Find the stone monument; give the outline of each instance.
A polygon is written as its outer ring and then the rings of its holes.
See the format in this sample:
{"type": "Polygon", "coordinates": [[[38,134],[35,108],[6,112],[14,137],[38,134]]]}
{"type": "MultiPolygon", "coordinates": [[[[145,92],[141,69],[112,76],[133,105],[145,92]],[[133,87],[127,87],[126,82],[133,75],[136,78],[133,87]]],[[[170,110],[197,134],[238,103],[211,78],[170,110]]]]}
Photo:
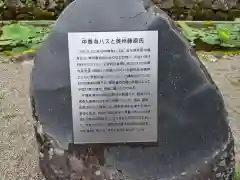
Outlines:
{"type": "Polygon", "coordinates": [[[113,180],[127,179],[135,180],[158,179],[179,180],[221,179],[232,180],[234,172],[234,143],[227,119],[227,114],[221,94],[205,68],[199,60],[195,52],[181,34],[179,29],[163,11],[155,7],[148,8],[140,0],[78,0],[71,3],[62,13],[56,22],[49,36],[37,53],[31,77],[31,98],[36,136],[39,148],[40,167],[47,180],[66,179],[113,180]]]}

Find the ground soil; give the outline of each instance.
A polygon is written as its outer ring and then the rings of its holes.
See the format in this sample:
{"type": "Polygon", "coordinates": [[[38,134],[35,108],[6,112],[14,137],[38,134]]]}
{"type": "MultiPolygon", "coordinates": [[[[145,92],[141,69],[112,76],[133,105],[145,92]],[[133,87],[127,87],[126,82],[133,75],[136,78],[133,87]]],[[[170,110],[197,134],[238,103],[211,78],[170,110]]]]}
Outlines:
{"type": "MultiPolygon", "coordinates": [[[[28,90],[29,88],[29,74],[31,70],[31,63],[12,64],[6,63],[0,63],[0,179],[9,180],[42,180],[44,179],[39,172],[37,165],[37,155],[35,138],[33,133],[31,113],[29,102],[28,90]]],[[[229,121],[235,136],[236,146],[236,151],[240,152],[240,55],[236,55],[230,56],[215,57],[211,60],[204,61],[205,65],[223,94],[229,114],[229,121]]],[[[240,162],[240,156],[237,152],[237,158],[240,162]]]]}

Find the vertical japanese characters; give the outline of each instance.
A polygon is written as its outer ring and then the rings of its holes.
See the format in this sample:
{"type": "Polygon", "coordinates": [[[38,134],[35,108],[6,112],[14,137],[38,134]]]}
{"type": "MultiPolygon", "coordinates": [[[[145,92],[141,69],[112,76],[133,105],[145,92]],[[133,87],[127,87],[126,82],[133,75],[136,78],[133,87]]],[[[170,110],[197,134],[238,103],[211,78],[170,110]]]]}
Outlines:
{"type": "Polygon", "coordinates": [[[151,76],[157,76],[151,71],[157,68],[156,60],[151,60],[156,57],[156,51],[145,44],[145,37],[100,38],[81,37],[81,43],[76,50],[74,62],[74,75],[75,81],[74,88],[77,95],[72,97],[77,99],[78,104],[74,104],[78,106],[76,115],[79,126],[78,132],[88,134],[99,134],[97,136],[108,133],[132,133],[149,131],[148,128],[156,119],[156,105],[153,101],[156,91],[152,91],[151,87],[156,88],[157,81],[151,76]]]}

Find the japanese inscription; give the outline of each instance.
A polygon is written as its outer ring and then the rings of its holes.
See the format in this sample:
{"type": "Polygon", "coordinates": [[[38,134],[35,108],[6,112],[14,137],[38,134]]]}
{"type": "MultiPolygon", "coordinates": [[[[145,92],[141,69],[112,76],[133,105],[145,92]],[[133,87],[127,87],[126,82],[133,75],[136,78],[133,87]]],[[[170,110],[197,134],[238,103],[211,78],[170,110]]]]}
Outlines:
{"type": "Polygon", "coordinates": [[[131,31],[129,32],[102,32],[68,33],[69,56],[71,89],[72,97],[73,129],[74,143],[78,144],[91,143],[106,143],[149,142],[156,142],[158,134],[158,98],[157,94],[158,80],[158,31],[131,31]]]}

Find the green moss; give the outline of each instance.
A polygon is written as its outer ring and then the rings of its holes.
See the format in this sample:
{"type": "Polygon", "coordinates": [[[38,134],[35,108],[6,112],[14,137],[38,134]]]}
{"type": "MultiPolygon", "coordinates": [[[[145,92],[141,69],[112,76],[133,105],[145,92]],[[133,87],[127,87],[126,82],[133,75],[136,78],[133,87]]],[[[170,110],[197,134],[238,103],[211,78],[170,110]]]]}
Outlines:
{"type": "Polygon", "coordinates": [[[230,19],[235,19],[236,17],[240,17],[240,9],[233,9],[229,11],[228,15],[230,19]]]}
{"type": "Polygon", "coordinates": [[[214,16],[215,18],[215,13],[210,9],[206,9],[205,12],[204,16],[205,14],[205,16],[203,20],[212,20],[213,18],[214,16]]]}
{"type": "Polygon", "coordinates": [[[221,11],[217,11],[216,13],[216,17],[219,18],[216,20],[228,20],[228,14],[225,12],[221,11]]]}

